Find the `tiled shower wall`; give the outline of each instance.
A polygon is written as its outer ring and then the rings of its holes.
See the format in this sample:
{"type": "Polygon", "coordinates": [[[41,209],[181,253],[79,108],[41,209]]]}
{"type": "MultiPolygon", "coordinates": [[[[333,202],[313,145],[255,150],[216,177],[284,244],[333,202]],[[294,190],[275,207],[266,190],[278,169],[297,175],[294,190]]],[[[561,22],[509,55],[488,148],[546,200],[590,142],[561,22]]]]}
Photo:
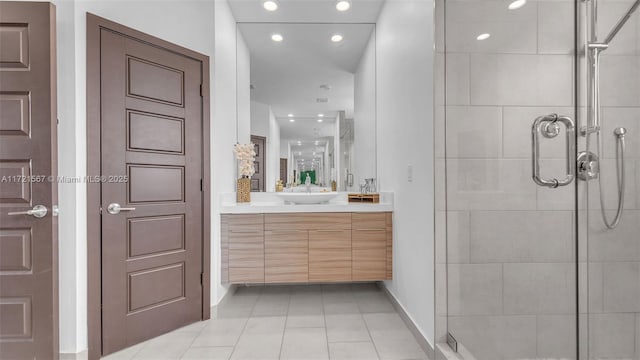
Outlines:
{"type": "MultiPolygon", "coordinates": [[[[554,112],[574,118],[574,3],[570,1],[530,1],[521,9],[509,10],[507,1],[480,1],[446,0],[444,4],[446,16],[444,25],[446,53],[438,53],[446,78],[446,90],[437,119],[446,142],[438,146],[439,173],[446,175],[437,192],[447,198],[439,200],[439,224],[446,223],[446,247],[439,246],[439,270],[446,266],[446,278],[439,276],[439,330],[444,323],[460,345],[479,360],[522,359],[570,359],[576,357],[576,297],[575,188],[546,189],[535,185],[531,178],[531,125],[536,117],[554,112]],[[475,38],[482,33],[492,34],[488,40],[480,41],[475,38]],[[446,284],[446,300],[442,289],[446,284]]],[[[542,172],[545,177],[563,177],[565,158],[564,133],[559,138],[542,140],[542,172]]],[[[439,331],[441,342],[445,332],[439,331]]]]}
{"type": "MultiPolygon", "coordinates": [[[[640,200],[638,188],[640,183],[640,14],[636,12],[603,54],[601,60],[602,135],[604,140],[601,176],[604,180],[606,201],[605,206],[611,219],[617,205],[614,127],[627,127],[626,178],[626,190],[625,211],[620,225],[614,230],[607,230],[601,221],[598,182],[589,182],[587,199],[579,198],[588,205],[587,236],[581,236],[580,268],[584,269],[584,261],[588,266],[588,276],[582,275],[581,280],[587,277],[588,293],[581,300],[581,309],[588,309],[588,317],[582,316],[582,331],[588,339],[589,359],[640,359],[640,200]]],[[[598,5],[598,37],[602,40],[631,5],[633,1],[600,1],[598,5]]],[[[589,149],[595,150],[595,136],[589,149]]],[[[587,345],[583,344],[582,348],[586,353],[587,345]]]]}
{"type": "MultiPolygon", "coordinates": [[[[616,206],[615,145],[612,129],[620,125],[628,128],[626,161],[627,175],[625,214],[617,230],[606,230],[600,218],[598,182],[556,189],[539,188],[531,180],[531,124],[536,117],[554,112],[575,117],[574,80],[580,90],[578,108],[584,109],[586,81],[583,53],[578,52],[581,69],[576,72],[573,65],[574,6],[579,6],[579,36],[585,34],[585,2],[535,0],[516,10],[508,10],[506,1],[478,1],[444,0],[436,2],[436,75],[436,140],[446,140],[436,144],[437,166],[437,261],[436,342],[444,342],[448,330],[475,359],[576,359],[576,236],[579,240],[580,359],[640,359],[640,188],[640,82],[640,14],[635,14],[602,57],[601,84],[604,146],[602,165],[607,207],[610,217],[616,206]],[[492,36],[482,42],[475,39],[482,32],[492,36]]],[[[543,160],[541,166],[544,177],[562,177],[564,169],[564,141],[541,139],[543,160]]],[[[598,13],[598,36],[602,39],[633,1],[601,1],[598,13]]],[[[584,111],[579,112],[578,126],[584,125],[584,111]]],[[[585,150],[584,138],[580,138],[579,150],[585,150]]],[[[595,137],[589,149],[595,150],[595,137]]]]}

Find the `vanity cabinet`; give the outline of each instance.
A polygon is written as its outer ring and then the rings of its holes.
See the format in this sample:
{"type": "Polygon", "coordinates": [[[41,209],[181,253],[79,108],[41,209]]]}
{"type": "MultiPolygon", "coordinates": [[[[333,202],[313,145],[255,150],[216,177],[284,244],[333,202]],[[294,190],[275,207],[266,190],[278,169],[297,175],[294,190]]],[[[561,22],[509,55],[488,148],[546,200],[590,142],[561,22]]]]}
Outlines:
{"type": "Polygon", "coordinates": [[[239,284],[250,283],[293,283],[326,282],[371,281],[391,279],[392,275],[391,253],[392,249],[392,214],[387,212],[353,213],[339,212],[341,213],[288,213],[247,215],[243,214],[223,214],[221,223],[222,273],[222,282],[239,284]]]}
{"type": "Polygon", "coordinates": [[[229,217],[223,216],[221,225],[222,235],[222,251],[223,279],[230,283],[262,283],[265,281],[264,220],[263,214],[252,215],[237,215],[229,217]]]}

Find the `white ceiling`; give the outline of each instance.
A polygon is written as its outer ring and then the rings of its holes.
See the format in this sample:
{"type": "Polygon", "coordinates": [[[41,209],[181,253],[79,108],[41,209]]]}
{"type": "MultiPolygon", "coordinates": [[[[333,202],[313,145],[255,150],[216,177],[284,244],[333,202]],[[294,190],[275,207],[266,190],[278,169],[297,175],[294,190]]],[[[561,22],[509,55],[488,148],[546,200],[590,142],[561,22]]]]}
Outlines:
{"type": "Polygon", "coordinates": [[[294,22],[319,23],[375,23],[385,0],[351,0],[351,8],[345,12],[340,12],[335,9],[336,0],[277,0],[279,4],[279,8],[273,12],[269,12],[264,9],[262,5],[263,1],[259,0],[229,0],[231,10],[237,22],[267,22],[290,23],[294,22]]]}
{"type": "Polygon", "coordinates": [[[374,24],[316,24],[244,23],[237,25],[251,53],[251,84],[255,87],[251,92],[251,100],[270,105],[277,118],[283,118],[292,113],[297,118],[315,118],[317,114],[322,113],[327,117],[335,117],[338,111],[345,111],[348,118],[353,114],[354,90],[354,74],[374,28],[374,24]],[[285,40],[279,43],[270,40],[273,33],[281,34],[285,40]],[[339,43],[330,42],[330,37],[335,34],[341,34],[344,39],[339,43]],[[317,103],[318,98],[327,98],[327,103],[317,103]],[[329,84],[329,91],[320,87],[329,84]]]}

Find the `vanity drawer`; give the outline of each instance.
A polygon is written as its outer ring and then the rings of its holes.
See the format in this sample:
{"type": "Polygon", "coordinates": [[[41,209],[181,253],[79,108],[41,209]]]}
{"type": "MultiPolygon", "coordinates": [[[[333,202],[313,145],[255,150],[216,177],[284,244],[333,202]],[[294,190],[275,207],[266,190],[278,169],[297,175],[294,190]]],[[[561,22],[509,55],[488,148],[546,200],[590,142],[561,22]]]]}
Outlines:
{"type": "Polygon", "coordinates": [[[380,213],[352,213],[352,229],[356,230],[377,229],[386,229],[387,213],[382,212],[380,213]]]}
{"type": "Polygon", "coordinates": [[[264,225],[265,230],[312,230],[335,229],[351,229],[351,213],[286,213],[282,214],[265,214],[264,225]]]}
{"type": "Polygon", "coordinates": [[[264,231],[264,214],[240,214],[238,215],[225,215],[229,232],[243,232],[264,231]]]}

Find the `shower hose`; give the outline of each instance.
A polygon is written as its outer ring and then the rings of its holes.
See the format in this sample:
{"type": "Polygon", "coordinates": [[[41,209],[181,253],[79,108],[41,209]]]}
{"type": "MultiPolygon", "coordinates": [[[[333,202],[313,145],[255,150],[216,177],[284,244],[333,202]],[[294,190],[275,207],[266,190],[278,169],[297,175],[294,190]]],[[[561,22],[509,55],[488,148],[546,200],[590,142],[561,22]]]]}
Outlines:
{"type": "MultiPolygon", "coordinates": [[[[614,130],[614,135],[616,138],[616,170],[618,197],[618,203],[615,217],[610,221],[607,216],[605,209],[605,204],[603,172],[602,162],[603,148],[602,129],[598,126],[594,126],[597,139],[597,156],[599,160],[599,174],[598,178],[600,207],[602,219],[605,225],[609,229],[615,229],[619,224],[623,213],[625,196],[625,166],[624,162],[626,129],[623,127],[619,127],[614,130]]],[[[592,115],[594,118],[592,123],[596,125],[600,124],[600,113],[599,62],[600,50],[594,51],[593,66],[594,73],[593,79],[594,83],[592,88],[593,94],[592,115]]],[[[587,149],[589,149],[590,135],[587,135],[587,149]]]]}

